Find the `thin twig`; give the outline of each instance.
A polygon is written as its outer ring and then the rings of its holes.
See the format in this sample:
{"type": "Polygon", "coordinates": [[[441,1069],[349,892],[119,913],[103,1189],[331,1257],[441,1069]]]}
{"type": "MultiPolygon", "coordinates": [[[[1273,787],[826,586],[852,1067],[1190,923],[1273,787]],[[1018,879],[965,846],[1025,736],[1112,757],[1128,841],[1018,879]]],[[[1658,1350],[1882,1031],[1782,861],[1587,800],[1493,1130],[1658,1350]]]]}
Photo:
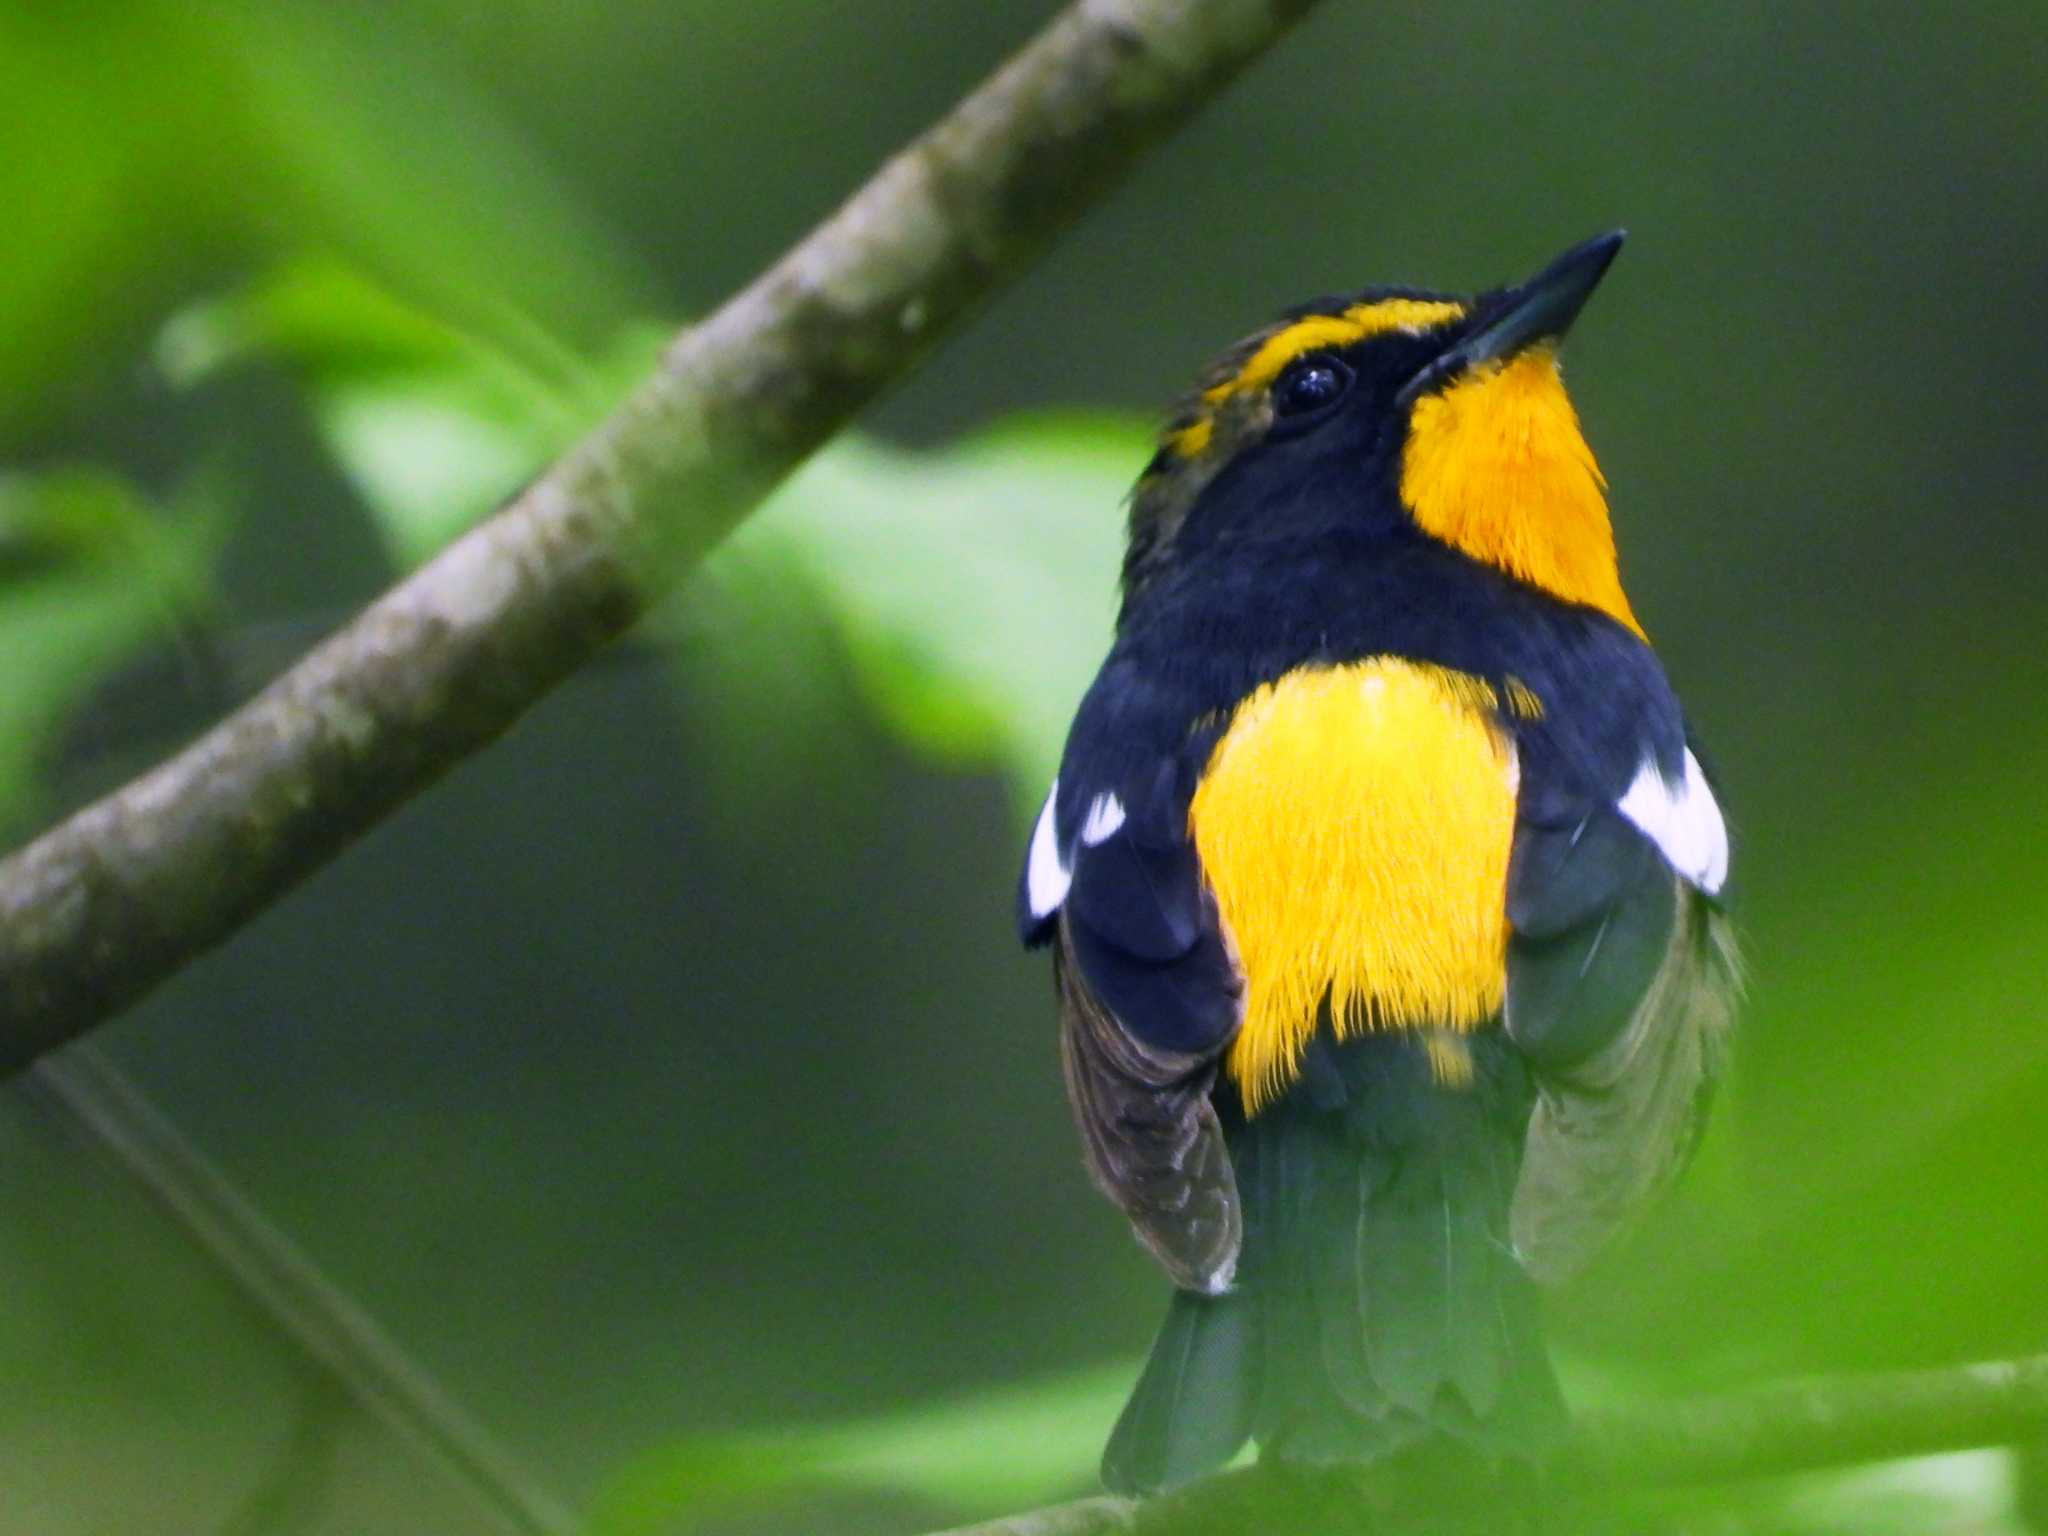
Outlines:
{"type": "Polygon", "coordinates": [[[1917,1371],[1819,1378],[1774,1384],[1735,1394],[1668,1401],[1588,1415],[1574,1441],[1586,1475],[1600,1481],[1658,1485],[1711,1482],[2028,1441],[2048,1436],[2048,1354],[2026,1358],[1917,1371]]]}
{"type": "Polygon", "coordinates": [[[942,1532],[937,1536],[1119,1536],[1134,1529],[1136,1505],[1132,1500],[1110,1497],[1093,1497],[942,1532]]]}
{"type": "MultiPolygon", "coordinates": [[[[2048,1354],[2021,1359],[1899,1373],[1847,1375],[1774,1384],[1739,1393],[1605,1408],[1583,1415],[1563,1456],[1543,1482],[1547,1503],[1566,1505],[1617,1490],[1732,1481],[1952,1451],[2032,1442],[2048,1435],[2048,1354]]],[[[1320,1536],[1387,1535],[1501,1529],[1501,1500],[1479,1478],[1452,1483],[1441,1466],[1290,1469],[1262,1465],[1226,1471],[1147,1502],[1094,1497],[948,1531],[940,1536],[1143,1536],[1147,1533],[1314,1531],[1320,1536]]]]}
{"type": "Polygon", "coordinates": [[[1014,276],[1156,141],[1215,93],[1313,4],[1315,0],[1081,0],[759,279],[671,345],[652,377],[526,491],[393,590],[190,748],[0,862],[0,1072],[18,1067],[112,1014],[231,933],[406,800],[502,733],[529,707],[638,617],[805,457],[927,354],[937,337],[1014,276]]]}
{"type": "Polygon", "coordinates": [[[40,1061],[28,1082],[67,1114],[219,1264],[270,1324],[331,1375],[408,1446],[443,1468],[510,1529],[526,1536],[576,1536],[583,1526],[574,1512],[546,1489],[356,1302],[327,1278],[311,1258],[258,1211],[227,1178],[88,1043],[40,1061]]]}

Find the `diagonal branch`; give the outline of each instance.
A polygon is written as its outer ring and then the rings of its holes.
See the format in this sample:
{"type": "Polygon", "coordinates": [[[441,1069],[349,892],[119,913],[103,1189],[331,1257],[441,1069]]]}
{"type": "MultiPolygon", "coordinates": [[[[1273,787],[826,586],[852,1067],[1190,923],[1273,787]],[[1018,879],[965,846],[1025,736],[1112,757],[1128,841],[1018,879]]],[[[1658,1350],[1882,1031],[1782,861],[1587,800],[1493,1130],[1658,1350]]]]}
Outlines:
{"type": "Polygon", "coordinates": [[[1586,1417],[1574,1445],[1587,1476],[1601,1481],[1646,1484],[1696,1484],[2025,1442],[2048,1436],[2048,1354],[1925,1370],[1817,1378],[1776,1383],[1739,1393],[1641,1405],[1586,1417]]]}
{"type": "MultiPolygon", "coordinates": [[[[1551,1497],[1562,1503],[1620,1489],[1725,1482],[1936,1453],[2033,1442],[2048,1435],[2048,1354],[2020,1359],[1918,1371],[1830,1377],[1773,1384],[1739,1393],[1608,1408],[1583,1416],[1550,1483],[1551,1497]]],[[[1501,1529],[1502,1494],[1464,1468],[1389,1465],[1366,1468],[1277,1469],[1262,1465],[1223,1472],[1147,1502],[1095,1497],[961,1528],[941,1536],[1144,1536],[1148,1533],[1215,1533],[1313,1530],[1331,1536],[1442,1536],[1452,1531],[1501,1529]]]]}
{"type": "Polygon", "coordinates": [[[462,759],[495,739],[554,685],[625,628],[750,512],[772,486],[922,357],[941,334],[1020,271],[1153,143],[1204,103],[1311,6],[1315,0],[1080,0],[759,279],[673,343],[653,376],[524,493],[389,593],[190,748],[0,862],[0,1072],[13,1070],[121,1009],[229,934],[462,759]]]}

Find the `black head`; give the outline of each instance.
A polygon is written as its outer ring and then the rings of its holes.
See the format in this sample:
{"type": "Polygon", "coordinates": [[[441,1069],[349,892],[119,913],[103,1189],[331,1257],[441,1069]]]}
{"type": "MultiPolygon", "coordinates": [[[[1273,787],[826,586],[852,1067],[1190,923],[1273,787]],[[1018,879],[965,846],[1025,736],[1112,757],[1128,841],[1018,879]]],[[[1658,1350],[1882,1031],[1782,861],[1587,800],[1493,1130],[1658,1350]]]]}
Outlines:
{"type": "MultiPolygon", "coordinates": [[[[1602,538],[1612,565],[1612,544],[1598,477],[1556,374],[1555,346],[1620,248],[1619,231],[1572,249],[1529,282],[1469,299],[1408,288],[1376,288],[1301,305],[1220,357],[1173,412],[1157,453],[1133,494],[1124,578],[1127,604],[1165,564],[1238,539],[1289,535],[1341,522],[1355,527],[1408,522],[1539,584],[1568,587],[1575,602],[1598,583],[1573,571],[1546,581],[1552,557],[1597,562],[1602,538]],[[1493,462],[1501,440],[1533,444],[1533,453],[1511,465],[1493,462]],[[1516,569],[1531,549],[1541,572],[1516,569]],[[1477,515],[1467,504],[1477,495],[1488,502],[1477,515]]],[[[1599,605],[1626,611],[1617,586],[1599,605]]]]}

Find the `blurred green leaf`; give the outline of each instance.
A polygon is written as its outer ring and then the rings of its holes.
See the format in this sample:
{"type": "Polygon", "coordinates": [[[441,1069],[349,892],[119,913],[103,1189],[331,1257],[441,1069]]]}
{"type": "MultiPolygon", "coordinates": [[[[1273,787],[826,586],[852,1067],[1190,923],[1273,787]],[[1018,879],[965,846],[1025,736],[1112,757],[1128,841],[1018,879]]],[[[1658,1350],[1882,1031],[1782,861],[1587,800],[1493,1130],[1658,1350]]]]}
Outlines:
{"type": "Polygon", "coordinates": [[[1145,452],[1144,430],[1129,420],[1068,416],[1019,419],[945,449],[914,453],[848,437],[807,465],[722,551],[718,561],[771,561],[790,572],[834,623],[862,688],[881,718],[906,741],[941,761],[1014,774],[1024,808],[1033,811],[1056,762],[1068,718],[1108,639],[1120,534],[1118,504],[1145,452]]]}
{"type": "Polygon", "coordinates": [[[259,231],[275,224],[278,199],[295,224],[295,245],[341,249],[354,262],[393,280],[466,327],[502,337],[508,330],[539,331],[525,316],[540,314],[590,340],[622,322],[646,291],[646,275],[461,66],[450,49],[410,16],[387,7],[373,12],[272,0],[222,0],[230,21],[207,32],[206,43],[223,52],[254,161],[250,186],[235,189],[242,215],[259,231]]]}
{"type": "Polygon", "coordinates": [[[952,1508],[964,1519],[1029,1507],[1091,1488],[1101,1447],[1135,1376],[1136,1365],[1125,1362],[848,1423],[774,1435],[707,1437],[646,1453],[618,1472],[598,1498],[593,1523],[597,1536],[644,1536],[657,1531],[686,1532],[705,1520],[823,1486],[914,1494],[952,1508]]]}
{"type": "Polygon", "coordinates": [[[206,607],[212,563],[227,533],[229,500],[210,479],[197,479],[169,509],[153,506],[131,484],[103,470],[81,467],[0,477],[0,655],[7,657],[7,686],[0,689],[0,824],[16,819],[28,803],[37,754],[67,712],[107,671],[147,640],[175,630],[206,607]]]}
{"type": "MultiPolygon", "coordinates": [[[[829,725],[811,680],[832,660],[820,641],[836,646],[878,718],[905,742],[943,762],[1011,772],[1027,811],[1050,775],[1073,701],[1102,652],[1112,612],[1121,495],[1146,452],[1146,430],[1132,419],[1073,415],[1017,420],[944,449],[911,452],[849,435],[818,455],[709,562],[703,585],[715,595],[710,668],[732,668],[759,688],[720,694],[750,719],[721,734],[748,755],[749,776],[791,760],[793,728],[829,725]]],[[[240,294],[186,310],[164,328],[157,353],[165,374],[186,387],[259,360],[285,364],[303,380],[323,435],[404,565],[417,564],[537,472],[653,364],[662,332],[650,326],[625,333],[603,358],[584,365],[547,346],[543,367],[394,296],[337,263],[296,265],[240,294]]]]}
{"type": "Polygon", "coordinates": [[[235,295],[190,307],[172,318],[157,338],[157,366],[175,385],[191,388],[236,367],[264,361],[289,367],[304,383],[323,436],[375,518],[396,563],[414,566],[488,512],[562,449],[650,364],[659,340],[650,332],[629,332],[612,357],[587,366],[547,341],[527,336],[522,357],[502,343],[441,320],[333,260],[305,260],[235,295]]]}
{"type": "Polygon", "coordinates": [[[587,341],[605,335],[642,303],[651,286],[630,255],[583,208],[445,49],[398,11],[356,14],[318,5],[227,0],[200,8],[157,0],[110,0],[88,7],[18,7],[0,11],[0,90],[16,122],[34,127],[35,153],[0,158],[0,187],[15,236],[0,276],[0,322],[11,344],[0,360],[0,430],[33,424],[60,398],[43,387],[129,346],[123,331],[209,269],[248,269],[290,251],[334,249],[494,337],[540,340],[527,315],[542,313],[587,341]]]}
{"type": "Polygon", "coordinates": [[[93,100],[100,57],[49,36],[36,17],[0,9],[0,95],[14,124],[34,126],[35,152],[0,155],[0,201],[11,211],[8,256],[0,265],[0,322],[9,343],[0,353],[0,428],[45,411],[49,402],[37,382],[63,373],[72,362],[70,351],[104,305],[95,278],[133,252],[133,209],[124,205],[123,192],[133,147],[122,124],[93,100]]]}

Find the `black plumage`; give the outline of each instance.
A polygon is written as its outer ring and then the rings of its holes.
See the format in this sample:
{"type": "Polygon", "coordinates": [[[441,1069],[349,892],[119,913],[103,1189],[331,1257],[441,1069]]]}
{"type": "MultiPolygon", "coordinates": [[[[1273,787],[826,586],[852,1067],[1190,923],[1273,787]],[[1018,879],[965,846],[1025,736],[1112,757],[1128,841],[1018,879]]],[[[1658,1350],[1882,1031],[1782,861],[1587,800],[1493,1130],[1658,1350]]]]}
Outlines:
{"type": "MultiPolygon", "coordinates": [[[[1110,1487],[1137,1492],[1184,1482],[1255,1438],[1265,1453],[1309,1460],[1366,1459],[1444,1436],[1492,1456],[1541,1457],[1563,1416],[1538,1331],[1534,1279],[1568,1272],[1672,1176],[1691,1148],[1727,1027],[1735,964],[1715,895],[1685,840],[1712,804],[1693,801],[1687,724],[1660,664],[1627,615],[1546,588],[1426,532],[1403,500],[1400,471],[1414,394],[1527,339],[1515,327],[1570,315],[1613,249],[1576,251],[1529,288],[1481,297],[1442,326],[1397,326],[1310,356],[1346,386],[1327,406],[1328,378],[1295,393],[1311,420],[1286,416],[1272,395],[1227,385],[1288,322],[1228,353],[1182,410],[1135,496],[1124,602],[1111,651],[1079,707],[1018,899],[1025,942],[1057,941],[1064,1060],[1091,1172],[1181,1287],[1104,1459],[1110,1487]],[[1325,1012],[1283,1092],[1251,1114],[1223,1062],[1244,1008],[1245,977],[1190,831],[1190,804],[1235,711],[1257,689],[1294,673],[1382,658],[1421,663],[1473,682],[1517,772],[1506,886],[1505,1004],[1495,1018],[1339,1035],[1325,1012]]],[[[1409,291],[1379,290],[1292,313],[1327,316],[1409,291]]]]}

